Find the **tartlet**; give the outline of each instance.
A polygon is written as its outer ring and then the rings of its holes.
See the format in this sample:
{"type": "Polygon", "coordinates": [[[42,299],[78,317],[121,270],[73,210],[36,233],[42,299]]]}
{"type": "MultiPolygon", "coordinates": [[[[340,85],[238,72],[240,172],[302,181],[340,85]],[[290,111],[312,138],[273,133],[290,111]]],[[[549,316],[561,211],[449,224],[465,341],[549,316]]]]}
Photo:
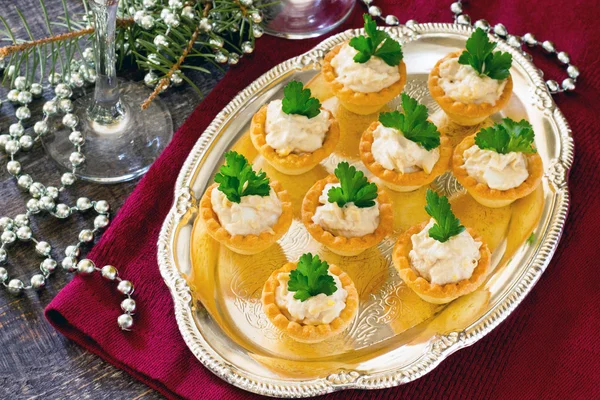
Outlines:
{"type": "Polygon", "coordinates": [[[389,86],[377,92],[364,93],[355,91],[345,86],[336,79],[337,77],[335,70],[331,63],[333,59],[347,42],[336,46],[328,52],[324,59],[321,71],[326,82],[343,107],[354,113],[362,115],[366,115],[374,113],[380,110],[383,106],[401,93],[406,83],[407,76],[405,63],[402,59],[397,67],[400,75],[400,79],[389,86]]]}
{"type": "Polygon", "coordinates": [[[506,84],[501,95],[496,101],[494,105],[487,103],[483,103],[477,104],[473,103],[469,104],[458,101],[446,95],[445,91],[439,84],[440,75],[439,66],[445,61],[452,58],[457,58],[462,54],[462,49],[448,54],[437,62],[429,75],[428,81],[428,85],[431,96],[440,106],[450,119],[460,125],[469,126],[476,125],[482,122],[491,115],[499,111],[505,107],[509,101],[512,94],[513,84],[512,76],[509,74],[506,84]]]}
{"type": "Polygon", "coordinates": [[[427,226],[428,222],[424,222],[413,226],[399,236],[393,250],[392,257],[393,263],[401,278],[409,288],[425,301],[436,304],[445,304],[459,297],[470,293],[478,289],[483,283],[491,271],[490,266],[491,255],[487,245],[471,228],[467,228],[467,230],[474,240],[481,242],[480,253],[480,258],[470,278],[461,280],[455,283],[449,283],[442,285],[436,284],[432,284],[427,280],[419,275],[410,265],[409,253],[412,249],[412,244],[411,237],[420,232],[427,226]]]}
{"type": "Polygon", "coordinates": [[[272,245],[284,235],[290,227],[292,220],[292,204],[288,193],[278,181],[271,181],[270,185],[272,189],[277,195],[282,205],[282,213],[276,223],[272,228],[273,232],[263,232],[258,235],[231,235],[221,224],[216,213],[214,212],[211,201],[211,195],[213,190],[217,190],[219,184],[215,183],[208,187],[201,199],[199,205],[199,215],[206,227],[208,234],[216,240],[231,250],[237,253],[247,255],[255,254],[265,250],[272,245]]]}
{"type": "Polygon", "coordinates": [[[275,292],[280,283],[278,279],[279,273],[289,272],[296,268],[298,262],[288,262],[282,267],[274,271],[270,276],[264,285],[261,299],[264,312],[273,325],[285,333],[292,338],[300,342],[311,343],[317,343],[343,332],[352,321],[355,316],[358,309],[358,293],[353,282],[350,277],[337,266],[333,264],[329,264],[329,272],[338,276],[342,284],[343,289],[347,291],[346,305],[337,318],[327,324],[315,325],[305,325],[289,319],[279,307],[276,303],[275,292]]]}
{"type": "Polygon", "coordinates": [[[422,170],[403,174],[394,170],[390,170],[385,168],[375,160],[371,150],[374,139],[373,133],[381,123],[375,120],[362,135],[359,146],[359,151],[361,159],[365,166],[387,187],[395,191],[404,192],[413,191],[432,182],[437,177],[441,175],[449,169],[450,163],[452,156],[452,146],[450,140],[442,133],[440,137],[440,157],[429,174],[422,170]]]}
{"type": "Polygon", "coordinates": [[[332,113],[329,113],[330,126],[328,131],[325,136],[322,147],[310,153],[292,154],[285,156],[278,155],[276,150],[267,144],[266,139],[266,127],[267,105],[264,105],[253,117],[250,132],[250,137],[254,146],[270,165],[280,172],[289,175],[298,175],[306,172],[312,169],[333,152],[340,138],[340,130],[339,125],[332,113]]]}
{"type": "Polygon", "coordinates": [[[374,232],[363,236],[353,237],[337,236],[323,228],[312,220],[317,208],[320,204],[319,199],[325,186],[330,183],[338,183],[339,181],[335,175],[330,175],[325,178],[318,181],[309,189],[304,198],[301,211],[302,221],[306,228],[313,238],[330,249],[334,253],[345,256],[351,256],[359,254],[368,249],[378,244],[386,236],[392,232],[393,226],[393,212],[391,200],[385,191],[379,187],[377,201],[379,205],[379,224],[374,232]]]}
{"type": "Polygon", "coordinates": [[[475,178],[469,175],[464,167],[464,152],[475,144],[475,134],[464,138],[455,149],[452,160],[452,171],[457,180],[468,192],[476,201],[485,206],[493,208],[499,208],[510,204],[516,200],[526,196],[533,192],[541,182],[543,171],[543,166],[541,157],[537,152],[525,155],[527,162],[527,169],[529,174],[526,180],[520,186],[506,190],[491,189],[487,184],[478,182],[475,178]]]}

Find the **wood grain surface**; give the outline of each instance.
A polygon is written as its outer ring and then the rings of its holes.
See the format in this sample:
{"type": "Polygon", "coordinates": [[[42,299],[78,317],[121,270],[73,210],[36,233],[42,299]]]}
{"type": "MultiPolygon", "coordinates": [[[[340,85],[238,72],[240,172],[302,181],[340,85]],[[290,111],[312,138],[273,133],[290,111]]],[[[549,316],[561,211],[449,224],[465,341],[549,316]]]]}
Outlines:
{"type": "MultiPolygon", "coordinates": [[[[43,316],[43,309],[72,277],[59,268],[50,279],[46,288],[38,293],[30,291],[20,297],[14,297],[0,289],[0,399],[160,399],[161,395],[65,338],[53,329],[43,316]]],[[[75,243],[79,231],[90,226],[92,217],[75,215],[64,222],[48,216],[38,216],[32,220],[31,226],[36,238],[48,241],[52,245],[54,259],[62,260],[65,247],[75,243]]],[[[103,199],[110,203],[113,216],[138,183],[134,182],[108,186],[79,182],[61,195],[61,200],[71,205],[78,197],[85,196],[98,200],[103,199]]],[[[19,28],[14,30],[18,38],[26,39],[26,32],[20,26],[15,4],[22,10],[35,35],[45,36],[44,23],[38,0],[0,0],[0,14],[12,25],[19,28]]],[[[29,153],[20,153],[17,157],[26,172],[45,185],[57,185],[61,172],[37,143],[29,153]]],[[[25,212],[25,201],[30,197],[19,189],[15,181],[6,170],[6,154],[0,155],[0,216],[12,216],[25,212]]],[[[170,109],[176,130],[201,100],[201,96],[187,86],[171,90],[161,96],[170,109]]],[[[9,275],[27,281],[39,265],[40,259],[34,252],[32,245],[19,243],[10,248],[9,275]]],[[[194,73],[188,74],[206,95],[223,73],[213,68],[213,75],[194,73]]],[[[9,125],[15,122],[13,106],[5,102],[0,110],[0,133],[7,133],[9,125]]],[[[41,117],[42,100],[36,100],[30,106],[33,116],[25,125],[28,130],[41,117]]],[[[49,14],[55,18],[63,14],[61,0],[46,0],[49,14]]],[[[79,0],[67,0],[70,13],[83,10],[79,0]]],[[[0,98],[5,99],[7,90],[0,87],[0,98]]],[[[44,96],[49,99],[54,92],[46,88],[44,96]]]]}

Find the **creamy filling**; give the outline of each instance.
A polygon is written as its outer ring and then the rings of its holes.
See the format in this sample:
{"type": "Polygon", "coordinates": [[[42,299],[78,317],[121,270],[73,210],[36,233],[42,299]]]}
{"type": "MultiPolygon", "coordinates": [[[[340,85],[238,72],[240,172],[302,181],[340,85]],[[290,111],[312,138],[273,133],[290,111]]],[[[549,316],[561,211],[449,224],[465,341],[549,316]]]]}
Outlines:
{"type": "Polygon", "coordinates": [[[336,236],[351,237],[358,237],[373,233],[377,228],[379,224],[379,205],[375,199],[375,205],[370,207],[360,208],[352,203],[348,203],[341,207],[334,203],[328,202],[328,192],[331,187],[340,187],[339,183],[335,184],[326,184],[319,199],[321,205],[317,207],[314,215],[311,220],[320,226],[325,230],[330,232],[336,236]]]}
{"type": "Polygon", "coordinates": [[[441,285],[457,282],[471,277],[480,259],[480,248],[482,244],[474,239],[466,230],[442,243],[430,237],[428,231],[436,223],[432,218],[424,229],[411,237],[413,248],[409,253],[409,257],[412,268],[422,277],[431,283],[441,285]]]}
{"type": "Polygon", "coordinates": [[[347,291],[343,288],[339,276],[329,273],[333,277],[337,290],[329,296],[325,294],[321,294],[311,297],[304,301],[293,298],[295,292],[288,292],[289,273],[283,272],[278,274],[278,278],[279,284],[276,289],[275,300],[278,307],[283,310],[287,317],[292,320],[305,325],[313,325],[328,324],[338,317],[346,305],[347,291]]]}
{"type": "Polygon", "coordinates": [[[446,95],[457,101],[468,104],[475,104],[488,103],[495,106],[497,100],[501,97],[507,80],[498,81],[487,76],[481,76],[469,65],[463,65],[458,63],[458,58],[450,58],[441,63],[439,69],[439,85],[444,91],[446,95]]]}
{"type": "Polygon", "coordinates": [[[377,128],[373,131],[374,140],[371,149],[374,159],[386,169],[395,171],[403,174],[422,170],[429,174],[440,157],[439,147],[428,151],[420,145],[410,140],[405,138],[402,132],[393,128],[389,128],[379,124],[377,128]]]}
{"type": "Polygon", "coordinates": [[[266,141],[269,146],[276,150],[277,154],[285,157],[291,153],[297,154],[306,153],[310,153],[322,147],[325,136],[329,129],[331,123],[329,118],[330,114],[327,110],[323,110],[316,116],[310,119],[304,115],[287,114],[282,111],[282,100],[274,100],[268,104],[267,111],[265,128],[266,134],[266,141]]]}
{"type": "Polygon", "coordinates": [[[257,235],[263,232],[273,232],[272,227],[275,225],[282,213],[282,204],[276,193],[271,189],[269,196],[250,195],[242,197],[240,203],[235,203],[228,200],[224,193],[216,188],[211,192],[211,201],[212,207],[216,214],[222,227],[232,235],[248,235],[252,234],[257,235]]]}
{"type": "Polygon", "coordinates": [[[378,92],[396,82],[400,79],[400,75],[397,66],[388,66],[382,59],[373,56],[365,63],[358,63],[353,60],[354,56],[359,52],[347,44],[344,44],[337,55],[331,60],[331,64],[334,69],[337,76],[336,80],[346,87],[356,92],[369,93],[374,92],[378,92]]]}
{"type": "Polygon", "coordinates": [[[476,144],[463,152],[464,162],[464,166],[469,176],[475,178],[479,183],[483,183],[487,185],[492,189],[501,190],[506,190],[520,186],[528,177],[527,160],[523,153],[515,152],[510,152],[506,154],[501,154],[491,150],[482,150],[476,144]]]}

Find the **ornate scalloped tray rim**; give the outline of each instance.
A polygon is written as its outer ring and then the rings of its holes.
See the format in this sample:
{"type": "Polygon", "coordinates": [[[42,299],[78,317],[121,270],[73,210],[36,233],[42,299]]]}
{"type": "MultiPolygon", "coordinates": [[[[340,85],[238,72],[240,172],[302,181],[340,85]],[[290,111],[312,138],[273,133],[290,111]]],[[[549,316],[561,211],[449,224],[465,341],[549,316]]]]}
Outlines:
{"type": "MultiPolygon", "coordinates": [[[[462,331],[440,336],[431,345],[429,351],[406,368],[369,375],[353,371],[342,371],[324,378],[301,382],[287,381],[260,378],[229,363],[211,348],[196,327],[192,313],[192,294],[186,281],[178,271],[172,246],[175,239],[175,228],[187,211],[195,205],[195,200],[188,186],[208,146],[231,116],[243,108],[245,101],[262,89],[264,85],[290,72],[319,62],[326,50],[356,34],[363,34],[363,29],[343,32],[327,39],[308,52],[279,64],[261,76],[235,97],[215,118],[193,148],[180,173],[175,186],[175,201],[163,225],[158,242],[158,261],[161,274],[174,299],[176,320],[185,342],[195,356],[211,371],[224,380],[242,389],[263,395],[283,397],[309,397],[346,389],[374,389],[391,387],[410,382],[428,373],[455,351],[473,344],[501,323],[520,303],[533,287],[547,267],[560,239],[569,208],[568,176],[574,157],[574,146],[569,125],[547,90],[540,71],[517,50],[500,41],[497,48],[511,53],[515,62],[524,69],[531,80],[539,103],[547,115],[556,123],[561,136],[561,149],[559,159],[553,160],[547,175],[555,190],[555,205],[549,222],[551,227],[536,248],[535,256],[526,272],[505,297],[499,300],[499,304],[462,331]]],[[[417,24],[413,29],[402,26],[385,29],[398,37],[416,37],[420,35],[447,33],[468,36],[473,30],[467,26],[442,23],[417,24]]]]}

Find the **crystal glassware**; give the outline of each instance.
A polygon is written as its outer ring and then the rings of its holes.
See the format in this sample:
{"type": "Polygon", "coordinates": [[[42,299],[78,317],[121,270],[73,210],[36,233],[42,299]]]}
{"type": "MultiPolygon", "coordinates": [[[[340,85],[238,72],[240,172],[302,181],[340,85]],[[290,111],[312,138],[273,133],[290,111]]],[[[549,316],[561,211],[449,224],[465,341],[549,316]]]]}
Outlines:
{"type": "MultiPolygon", "coordinates": [[[[95,63],[97,76],[94,92],[80,98],[74,102],[74,112],[79,120],[78,130],[82,133],[85,140],[82,150],[86,161],[76,169],[76,175],[82,179],[102,183],[116,183],[133,179],[145,173],[153,162],[166,146],[173,134],[171,115],[162,101],[157,97],[146,110],[141,110],[141,103],[152,93],[143,83],[121,80],[116,77],[115,35],[118,0],[89,0],[94,19],[95,33],[94,47],[95,63]]],[[[67,128],[57,130],[44,137],[44,147],[51,157],[63,167],[69,169],[73,168],[69,158],[74,148],[69,139],[70,132],[67,128]]]]}

